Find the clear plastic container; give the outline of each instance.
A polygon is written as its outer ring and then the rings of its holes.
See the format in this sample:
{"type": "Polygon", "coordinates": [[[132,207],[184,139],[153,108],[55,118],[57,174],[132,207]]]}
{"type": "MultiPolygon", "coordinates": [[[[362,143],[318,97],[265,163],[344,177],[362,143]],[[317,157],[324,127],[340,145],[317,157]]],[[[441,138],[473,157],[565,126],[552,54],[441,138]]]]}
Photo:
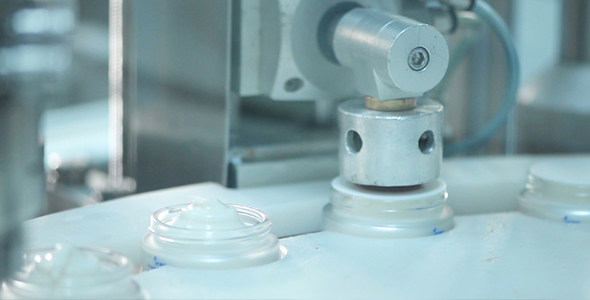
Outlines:
{"type": "Polygon", "coordinates": [[[279,260],[284,256],[285,251],[279,247],[278,237],[270,233],[271,223],[263,212],[253,208],[236,205],[226,205],[218,200],[204,199],[197,199],[195,202],[168,207],[156,211],[152,216],[148,234],[144,235],[142,247],[142,266],[145,271],[167,265],[185,268],[220,269],[243,268],[266,264],[279,260]]]}
{"type": "Polygon", "coordinates": [[[393,188],[366,187],[351,183],[340,177],[336,177],[332,182],[332,194],[330,202],[324,209],[324,224],[325,230],[366,237],[377,238],[391,238],[414,237],[440,234],[454,228],[453,212],[449,206],[445,205],[447,197],[446,183],[439,179],[417,187],[393,188]]]}
{"type": "Polygon", "coordinates": [[[571,157],[569,158],[553,159],[533,165],[530,169],[527,183],[519,198],[519,208],[521,212],[532,216],[573,224],[586,223],[590,223],[590,158],[571,157]]]}
{"type": "Polygon", "coordinates": [[[1,298],[6,299],[148,299],[147,295],[141,291],[138,285],[131,278],[134,268],[130,261],[123,255],[105,249],[85,248],[78,248],[59,245],[53,248],[36,249],[27,252],[24,256],[25,262],[24,267],[11,278],[2,283],[2,291],[1,298]]]}

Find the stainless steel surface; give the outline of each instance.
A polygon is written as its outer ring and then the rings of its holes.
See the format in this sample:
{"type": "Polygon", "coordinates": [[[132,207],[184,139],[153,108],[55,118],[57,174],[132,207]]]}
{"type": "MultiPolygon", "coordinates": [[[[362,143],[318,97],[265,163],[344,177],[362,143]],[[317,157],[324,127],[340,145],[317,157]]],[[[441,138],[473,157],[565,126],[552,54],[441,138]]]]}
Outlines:
{"type": "Polygon", "coordinates": [[[331,126],[322,127],[310,125],[309,116],[303,113],[314,108],[312,102],[282,102],[270,100],[255,99],[251,101],[243,101],[244,110],[239,119],[239,127],[234,129],[232,133],[230,152],[231,159],[228,174],[228,186],[238,188],[296,182],[322,178],[327,179],[337,175],[337,131],[331,126]],[[261,101],[267,101],[274,104],[273,108],[274,114],[279,116],[285,113],[280,111],[286,109],[291,113],[298,113],[287,118],[281,118],[273,117],[269,111],[250,111],[247,106],[255,104],[261,101]]]}
{"type": "Polygon", "coordinates": [[[336,27],[333,40],[333,50],[339,63],[353,70],[357,87],[362,94],[380,100],[386,100],[419,97],[432,88],[442,79],[447,68],[449,56],[448,48],[444,37],[432,26],[407,18],[372,9],[356,8],[347,13],[341,18],[336,27]]]}
{"type": "Polygon", "coordinates": [[[130,16],[125,26],[123,50],[126,74],[124,92],[124,175],[135,178],[138,192],[205,181],[213,181],[225,184],[227,178],[231,107],[237,103],[238,90],[235,76],[240,71],[235,67],[240,64],[232,54],[232,40],[238,31],[233,27],[239,20],[239,8],[234,1],[169,1],[143,0],[124,3],[124,15],[130,16]]]}
{"type": "Polygon", "coordinates": [[[338,175],[338,168],[337,157],[331,153],[327,155],[305,156],[290,158],[283,158],[275,160],[263,160],[259,161],[243,162],[232,165],[235,182],[235,188],[247,188],[252,187],[294,183],[325,179],[334,177],[338,175]]]}
{"type": "Polygon", "coordinates": [[[442,142],[443,106],[431,100],[420,99],[416,108],[408,111],[389,112],[375,111],[366,108],[362,99],[346,101],[339,106],[339,156],[340,174],[347,180],[356,184],[387,187],[419,185],[430,181],[438,177],[442,160],[442,142]]]}

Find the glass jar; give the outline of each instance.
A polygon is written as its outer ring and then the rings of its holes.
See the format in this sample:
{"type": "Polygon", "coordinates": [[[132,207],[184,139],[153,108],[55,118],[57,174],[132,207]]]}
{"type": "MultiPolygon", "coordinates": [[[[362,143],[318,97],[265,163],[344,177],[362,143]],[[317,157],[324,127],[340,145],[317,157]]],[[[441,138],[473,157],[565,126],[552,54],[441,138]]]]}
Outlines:
{"type": "Polygon", "coordinates": [[[446,203],[447,196],[446,183],[439,179],[430,182],[419,186],[390,188],[361,186],[347,181],[341,177],[337,177],[332,182],[332,195],[329,203],[324,209],[324,226],[326,230],[359,236],[375,238],[389,238],[412,237],[432,235],[437,235],[450,230],[454,227],[453,213],[451,208],[446,203]]]}
{"type": "Polygon", "coordinates": [[[91,248],[79,248],[60,245],[52,248],[35,249],[27,252],[24,256],[25,263],[23,268],[2,284],[2,299],[147,299],[147,295],[142,292],[137,284],[131,278],[135,269],[129,259],[122,255],[105,249],[91,248]]]}
{"type": "Polygon", "coordinates": [[[278,238],[270,233],[271,223],[264,213],[256,209],[238,205],[227,205],[217,200],[201,198],[192,203],[177,205],[160,209],[152,215],[148,234],[144,235],[142,247],[142,266],[145,271],[166,265],[185,268],[224,269],[250,267],[270,263],[281,259],[284,255],[279,246],[278,238]]]}
{"type": "Polygon", "coordinates": [[[558,221],[573,224],[586,223],[590,223],[590,158],[576,157],[553,159],[535,164],[529,169],[528,180],[519,198],[519,210],[526,214],[536,217],[558,221]]]}

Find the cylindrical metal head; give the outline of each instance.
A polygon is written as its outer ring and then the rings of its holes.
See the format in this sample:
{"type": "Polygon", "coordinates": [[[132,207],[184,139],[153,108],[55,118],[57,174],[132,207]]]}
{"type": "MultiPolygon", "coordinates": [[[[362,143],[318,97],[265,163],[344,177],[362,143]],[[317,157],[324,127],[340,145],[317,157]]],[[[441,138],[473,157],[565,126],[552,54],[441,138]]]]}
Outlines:
{"type": "Polygon", "coordinates": [[[447,69],[449,56],[448,48],[444,36],[433,27],[407,18],[371,9],[357,8],[345,14],[339,21],[335,31],[333,43],[335,55],[339,63],[353,69],[359,90],[366,95],[376,99],[384,100],[417,97],[436,86],[442,79],[447,69]]]}
{"type": "Polygon", "coordinates": [[[340,136],[339,155],[340,174],[347,180],[356,184],[387,187],[419,185],[433,180],[439,176],[442,159],[442,145],[443,105],[431,100],[420,99],[416,108],[412,110],[402,111],[377,111],[366,108],[363,98],[342,103],[339,107],[339,132],[340,136]]]}

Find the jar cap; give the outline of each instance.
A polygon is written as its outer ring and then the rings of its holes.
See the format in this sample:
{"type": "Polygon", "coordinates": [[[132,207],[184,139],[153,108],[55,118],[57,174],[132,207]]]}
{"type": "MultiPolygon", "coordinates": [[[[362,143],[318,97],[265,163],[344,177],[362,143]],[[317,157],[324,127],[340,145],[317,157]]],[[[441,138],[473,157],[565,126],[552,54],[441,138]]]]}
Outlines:
{"type": "Polygon", "coordinates": [[[524,190],[521,194],[519,200],[520,212],[537,217],[570,223],[583,223],[590,222],[590,157],[572,157],[550,159],[533,165],[529,170],[528,180],[524,190]]]}

